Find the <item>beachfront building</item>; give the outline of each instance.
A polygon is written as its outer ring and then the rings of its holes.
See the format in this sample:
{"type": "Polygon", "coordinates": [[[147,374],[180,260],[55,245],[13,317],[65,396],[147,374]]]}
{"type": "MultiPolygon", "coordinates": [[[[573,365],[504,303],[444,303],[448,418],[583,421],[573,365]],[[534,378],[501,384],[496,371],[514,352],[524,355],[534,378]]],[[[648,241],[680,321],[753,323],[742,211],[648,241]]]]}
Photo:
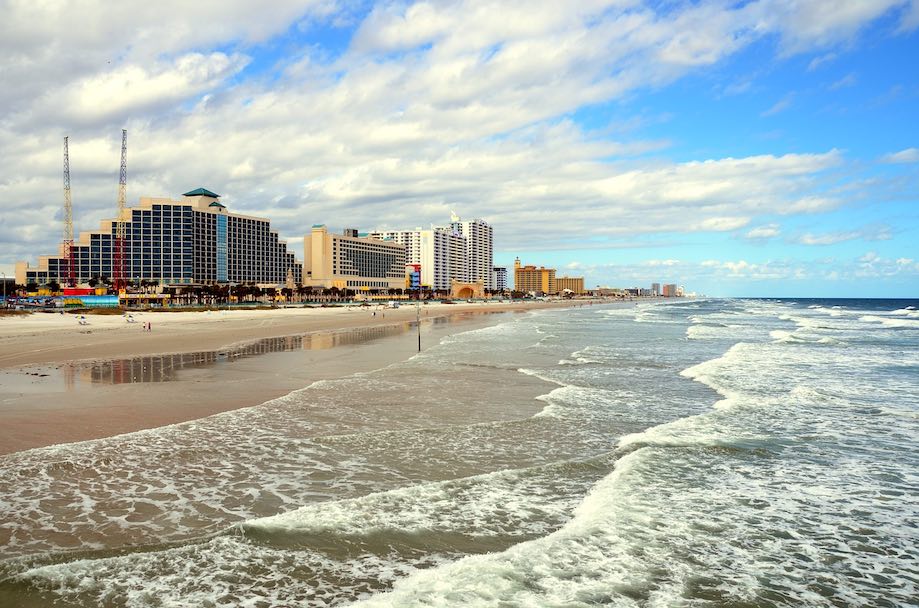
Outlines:
{"type": "Polygon", "coordinates": [[[371,238],[390,241],[401,244],[406,250],[406,264],[417,265],[420,269],[420,283],[423,288],[439,291],[449,291],[454,281],[468,282],[469,278],[466,254],[466,238],[448,228],[424,229],[389,231],[372,231],[368,233],[371,238]]]}
{"type": "Polygon", "coordinates": [[[348,289],[356,291],[376,291],[406,288],[406,255],[404,246],[394,241],[375,238],[367,234],[360,234],[354,229],[346,229],[342,235],[329,233],[325,225],[317,224],[312,227],[311,233],[304,236],[304,285],[314,287],[348,289]]]}
{"type": "Polygon", "coordinates": [[[677,284],[663,284],[661,295],[664,297],[677,297],[677,284]]]}
{"type": "MultiPolygon", "coordinates": [[[[227,283],[256,283],[264,285],[282,285],[290,274],[298,284],[302,279],[302,267],[271,227],[268,219],[232,213],[219,200],[220,196],[202,187],[183,194],[182,199],[142,197],[138,206],[124,211],[124,280],[131,282],[148,281],[166,285],[181,285],[227,283]]],[[[91,279],[115,278],[115,267],[117,218],[101,221],[100,230],[82,233],[73,246],[74,272],[77,284],[87,284],[91,279]]],[[[19,284],[65,284],[68,279],[68,259],[62,247],[57,255],[39,256],[38,267],[32,267],[25,261],[16,264],[16,279],[19,284]]]]}
{"type": "Polygon", "coordinates": [[[486,221],[479,219],[464,221],[454,213],[451,217],[450,229],[454,233],[462,235],[465,239],[466,249],[466,281],[473,282],[481,282],[485,289],[491,290],[496,289],[495,279],[493,273],[493,229],[486,221]]]}
{"type": "Polygon", "coordinates": [[[551,268],[539,267],[532,265],[523,266],[519,258],[516,257],[514,267],[514,290],[526,293],[531,292],[537,294],[556,294],[558,291],[556,280],[556,270],[551,268]]]}
{"type": "Polygon", "coordinates": [[[581,295],[586,293],[584,286],[584,277],[571,277],[564,276],[556,278],[556,287],[559,294],[567,290],[576,295],[581,295]]]}
{"type": "Polygon", "coordinates": [[[508,273],[506,267],[493,267],[493,282],[495,286],[494,289],[498,291],[505,291],[508,287],[508,281],[507,283],[508,273]]]}
{"type": "Polygon", "coordinates": [[[660,283],[652,283],[651,288],[651,295],[655,297],[657,297],[661,295],[661,288],[660,283]]]}

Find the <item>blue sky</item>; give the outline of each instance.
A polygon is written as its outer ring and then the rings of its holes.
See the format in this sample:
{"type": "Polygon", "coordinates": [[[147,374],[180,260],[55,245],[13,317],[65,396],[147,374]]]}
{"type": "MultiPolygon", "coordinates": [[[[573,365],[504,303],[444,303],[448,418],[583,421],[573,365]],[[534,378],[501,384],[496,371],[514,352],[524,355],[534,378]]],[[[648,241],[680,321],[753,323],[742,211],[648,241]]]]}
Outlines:
{"type": "Polygon", "coordinates": [[[267,11],[249,3],[201,1],[192,6],[172,0],[151,5],[128,2],[114,10],[103,2],[81,1],[48,6],[9,3],[0,8],[0,74],[19,85],[0,93],[0,269],[10,274],[16,261],[54,252],[59,239],[61,138],[70,134],[76,229],[91,230],[114,209],[120,128],[129,129],[129,201],[144,195],[173,196],[200,185],[221,193],[231,210],[267,216],[301,258],[302,236],[314,222],[337,228],[409,228],[446,223],[452,209],[465,218],[482,217],[495,225],[496,263],[510,265],[515,257],[585,277],[589,285],[631,286],[674,281],[703,294],[749,296],[919,296],[919,61],[919,3],[912,0],[840,1],[757,0],[751,2],[594,0],[575,2],[353,2],[280,0],[267,11]]]}

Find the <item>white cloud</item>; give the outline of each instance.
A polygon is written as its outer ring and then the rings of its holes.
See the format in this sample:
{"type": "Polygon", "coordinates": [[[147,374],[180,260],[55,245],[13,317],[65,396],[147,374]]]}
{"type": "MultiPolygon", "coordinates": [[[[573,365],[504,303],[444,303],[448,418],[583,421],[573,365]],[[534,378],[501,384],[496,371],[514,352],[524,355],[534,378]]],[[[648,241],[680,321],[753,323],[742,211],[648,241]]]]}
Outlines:
{"type": "Polygon", "coordinates": [[[746,233],[745,237],[749,239],[768,239],[778,237],[780,234],[780,226],[774,223],[756,227],[746,233]]]}
{"type": "Polygon", "coordinates": [[[820,234],[805,233],[792,239],[793,242],[805,245],[815,245],[819,246],[836,244],[842,242],[854,240],[879,241],[890,240],[892,237],[889,226],[873,226],[864,228],[857,230],[832,232],[820,234]]]}
{"type": "Polygon", "coordinates": [[[5,256],[32,257],[52,250],[58,235],[46,223],[60,209],[60,137],[70,132],[77,228],[89,229],[113,210],[121,125],[129,127],[129,196],[174,195],[201,184],[221,193],[234,211],[268,216],[287,238],[299,238],[313,220],[362,226],[413,226],[445,221],[451,209],[491,220],[501,248],[512,249],[537,241],[548,249],[651,232],[735,231],[762,215],[823,212],[845,202],[825,187],[845,161],[840,152],[764,155],[679,162],[641,156],[660,147],[659,141],[615,141],[584,130],[565,117],[591,104],[622,100],[643,90],[661,87],[714,63],[765,36],[779,35],[785,52],[812,50],[847,38],[880,12],[843,6],[825,27],[812,25],[809,12],[778,0],[732,5],[710,2],[645,5],[636,1],[506,2],[497,10],[489,2],[382,3],[364,18],[328,0],[275,2],[269,11],[254,3],[221,1],[104,4],[87,0],[80,4],[16,3],[0,19],[0,77],[16,85],[0,89],[0,172],[8,178],[0,183],[4,227],[0,239],[5,256]],[[309,21],[363,19],[346,53],[330,58],[324,49],[292,44],[268,73],[246,78],[246,65],[261,43],[287,45],[276,37],[294,27],[309,32],[309,21]]]}
{"type": "Polygon", "coordinates": [[[885,155],[881,160],[883,162],[893,164],[906,164],[919,162],[919,149],[913,147],[885,155]]]}
{"type": "Polygon", "coordinates": [[[919,27],[919,1],[915,0],[912,0],[906,10],[904,10],[899,29],[902,32],[911,32],[919,27]]]}
{"type": "Polygon", "coordinates": [[[694,226],[699,230],[708,231],[731,231],[743,227],[749,223],[749,218],[743,217],[714,217],[703,220],[694,226]]]}
{"type": "Polygon", "coordinates": [[[820,55],[816,57],[809,62],[807,70],[810,71],[814,71],[823,65],[834,61],[838,56],[834,53],[825,53],[827,54],[820,55]]]}
{"type": "Polygon", "coordinates": [[[829,90],[833,91],[854,86],[858,81],[857,77],[854,73],[850,73],[845,76],[829,85],[829,90]]]}
{"type": "Polygon", "coordinates": [[[875,279],[880,278],[895,278],[919,275],[919,264],[915,263],[913,259],[903,257],[896,259],[884,258],[872,250],[857,259],[854,268],[850,271],[852,276],[862,279],[869,278],[875,279]]]}
{"type": "Polygon", "coordinates": [[[795,95],[794,93],[788,93],[769,108],[761,113],[761,117],[767,117],[775,115],[784,111],[792,105],[795,95]]]}

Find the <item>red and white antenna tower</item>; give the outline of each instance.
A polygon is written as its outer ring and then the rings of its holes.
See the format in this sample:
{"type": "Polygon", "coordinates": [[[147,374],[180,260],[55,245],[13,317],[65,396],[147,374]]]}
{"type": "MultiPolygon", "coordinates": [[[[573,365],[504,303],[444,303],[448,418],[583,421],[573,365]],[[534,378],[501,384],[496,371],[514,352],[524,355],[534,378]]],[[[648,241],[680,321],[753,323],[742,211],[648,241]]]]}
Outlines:
{"type": "Polygon", "coordinates": [[[122,133],[121,160],[118,196],[118,206],[116,224],[115,256],[113,270],[114,287],[118,292],[126,288],[125,266],[125,222],[126,200],[126,162],[127,140],[127,131],[123,128],[122,133]]]}
{"type": "Polygon", "coordinates": [[[67,260],[67,266],[66,285],[71,288],[76,286],[74,251],[73,245],[74,239],[72,202],[68,143],[69,137],[64,137],[63,175],[64,197],[64,220],[63,243],[63,253],[67,260]]]}

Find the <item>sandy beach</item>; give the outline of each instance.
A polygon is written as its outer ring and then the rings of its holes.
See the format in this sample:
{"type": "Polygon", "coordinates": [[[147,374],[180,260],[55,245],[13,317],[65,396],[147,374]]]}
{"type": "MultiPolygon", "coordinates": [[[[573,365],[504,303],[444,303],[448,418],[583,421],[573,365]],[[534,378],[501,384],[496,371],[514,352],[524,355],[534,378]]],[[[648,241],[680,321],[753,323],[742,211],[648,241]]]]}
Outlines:
{"type": "MultiPolygon", "coordinates": [[[[393,309],[376,307],[294,308],[200,312],[134,313],[132,324],[121,316],[87,315],[83,326],[73,314],[36,313],[26,317],[0,317],[0,453],[9,453],[47,445],[92,439],[201,418],[219,412],[262,403],[317,381],[370,370],[410,357],[417,350],[414,323],[417,313],[414,305],[393,309]]],[[[566,302],[496,303],[428,304],[421,308],[423,344],[432,344],[446,335],[493,322],[492,314],[573,305],[566,302]]]]}

